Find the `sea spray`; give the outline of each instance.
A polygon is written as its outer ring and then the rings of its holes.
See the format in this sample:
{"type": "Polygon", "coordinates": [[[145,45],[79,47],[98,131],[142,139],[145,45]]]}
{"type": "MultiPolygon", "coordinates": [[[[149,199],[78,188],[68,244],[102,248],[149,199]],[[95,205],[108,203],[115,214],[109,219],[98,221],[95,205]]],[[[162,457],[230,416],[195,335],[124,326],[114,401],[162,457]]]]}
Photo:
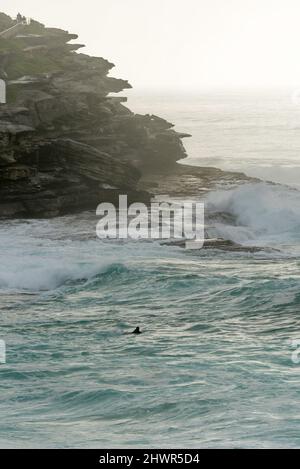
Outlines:
{"type": "Polygon", "coordinates": [[[210,215],[225,214],[232,216],[232,223],[222,220],[222,217],[216,217],[215,227],[219,235],[239,243],[262,244],[266,245],[271,244],[281,244],[289,243],[300,239],[300,191],[284,186],[260,182],[243,185],[234,189],[216,191],[209,194],[206,200],[206,206],[210,215]]]}

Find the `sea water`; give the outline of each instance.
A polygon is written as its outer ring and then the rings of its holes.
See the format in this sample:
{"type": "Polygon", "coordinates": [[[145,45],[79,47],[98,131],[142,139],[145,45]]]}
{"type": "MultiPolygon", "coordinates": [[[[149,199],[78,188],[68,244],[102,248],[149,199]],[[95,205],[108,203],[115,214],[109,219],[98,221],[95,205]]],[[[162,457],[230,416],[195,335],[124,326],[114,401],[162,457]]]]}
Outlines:
{"type": "Polygon", "coordinates": [[[300,447],[300,365],[298,355],[300,344],[300,224],[299,159],[300,137],[299,110],[284,96],[263,97],[202,95],[194,98],[158,97],[131,98],[129,104],[135,111],[155,113],[166,117],[177,124],[177,129],[194,134],[187,145],[191,163],[244,171],[250,175],[282,183],[281,185],[253,181],[239,187],[221,188],[208,194],[205,201],[208,212],[230,215],[215,221],[212,235],[225,237],[245,245],[267,248],[259,252],[192,251],[145,241],[105,241],[96,238],[97,217],[91,212],[45,220],[27,220],[1,221],[0,229],[0,339],[6,342],[6,363],[0,365],[0,447],[7,447],[277,447],[300,447]],[[139,336],[129,334],[137,325],[145,332],[139,336]]]}

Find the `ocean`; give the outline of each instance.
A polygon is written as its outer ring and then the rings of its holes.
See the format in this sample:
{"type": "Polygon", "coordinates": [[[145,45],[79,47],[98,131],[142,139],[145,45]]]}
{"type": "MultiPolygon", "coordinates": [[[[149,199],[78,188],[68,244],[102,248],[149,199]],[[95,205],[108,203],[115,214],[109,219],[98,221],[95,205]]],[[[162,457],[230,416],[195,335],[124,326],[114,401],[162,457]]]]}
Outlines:
{"type": "Polygon", "coordinates": [[[227,214],[211,227],[211,236],[221,236],[247,246],[261,246],[261,252],[228,252],[216,250],[189,251],[157,242],[99,240],[96,236],[97,217],[93,211],[46,220],[0,221],[0,340],[6,341],[6,363],[0,364],[0,447],[37,448],[125,448],[138,447],[235,448],[300,448],[300,353],[300,261],[300,105],[290,93],[253,93],[220,93],[192,95],[130,95],[129,107],[136,112],[157,114],[175,123],[177,130],[193,134],[185,143],[189,157],[184,163],[242,172],[263,180],[250,182],[238,187],[219,187],[205,197],[208,212],[227,214]],[[129,333],[138,325],[145,332],[137,337],[129,333]]]}

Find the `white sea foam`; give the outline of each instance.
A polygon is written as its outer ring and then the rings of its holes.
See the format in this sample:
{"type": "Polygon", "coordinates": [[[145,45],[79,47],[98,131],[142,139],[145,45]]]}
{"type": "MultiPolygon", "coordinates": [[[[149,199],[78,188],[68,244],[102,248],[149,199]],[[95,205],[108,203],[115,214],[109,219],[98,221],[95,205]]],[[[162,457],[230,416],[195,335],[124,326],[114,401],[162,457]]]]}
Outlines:
{"type": "Polygon", "coordinates": [[[300,192],[294,189],[284,186],[268,184],[263,182],[247,184],[231,190],[223,190],[210,193],[207,197],[206,208],[211,213],[223,213],[232,215],[234,221],[232,224],[221,221],[215,223],[215,229],[218,235],[236,242],[248,244],[287,244],[299,241],[300,235],[300,192]]]}
{"type": "Polygon", "coordinates": [[[27,291],[34,292],[51,290],[75,282],[93,279],[97,275],[110,271],[111,267],[122,264],[126,266],[132,257],[143,259],[147,257],[155,258],[159,247],[154,243],[141,243],[129,242],[124,244],[116,242],[104,242],[97,239],[95,231],[96,221],[93,214],[81,214],[49,220],[37,220],[6,222],[0,223],[0,290],[11,291],[27,291]]]}
{"type": "Polygon", "coordinates": [[[69,282],[87,280],[104,271],[109,267],[111,261],[105,258],[101,259],[97,256],[94,260],[86,258],[85,261],[82,256],[74,251],[72,255],[68,255],[68,249],[65,253],[61,250],[55,255],[50,251],[41,256],[36,255],[33,253],[21,257],[12,253],[2,257],[2,261],[0,267],[0,289],[27,290],[32,291],[51,290],[69,282]]]}
{"type": "MultiPolygon", "coordinates": [[[[74,226],[76,217],[70,217],[62,217],[55,220],[16,221],[9,223],[3,222],[0,226],[0,289],[34,291],[51,290],[67,283],[91,278],[99,273],[103,272],[111,263],[115,262],[115,256],[109,255],[97,248],[95,241],[85,239],[85,233],[82,240],[71,237],[77,234],[86,219],[78,217],[78,224],[74,226]]],[[[94,232],[90,231],[91,237],[94,232]]]]}
{"type": "MultiPolygon", "coordinates": [[[[112,265],[122,263],[127,265],[130,259],[144,263],[147,259],[155,259],[171,252],[156,243],[128,242],[124,245],[120,243],[103,243],[95,238],[95,219],[85,215],[64,217],[53,220],[18,221],[0,224],[0,290],[33,291],[52,290],[68,283],[91,279],[97,275],[106,272],[112,265]]],[[[285,245],[299,245],[300,235],[300,192],[287,187],[263,183],[245,184],[235,189],[212,192],[207,196],[206,208],[209,213],[215,214],[223,213],[230,214],[234,221],[233,223],[221,217],[213,222],[212,236],[220,236],[242,244],[281,247],[285,245]]]]}

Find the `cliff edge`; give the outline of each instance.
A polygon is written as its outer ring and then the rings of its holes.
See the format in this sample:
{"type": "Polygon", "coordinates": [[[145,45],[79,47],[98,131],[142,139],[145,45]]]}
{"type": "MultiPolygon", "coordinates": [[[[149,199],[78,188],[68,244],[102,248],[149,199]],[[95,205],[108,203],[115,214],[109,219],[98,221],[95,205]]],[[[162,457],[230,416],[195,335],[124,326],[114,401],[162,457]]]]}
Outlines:
{"type": "Polygon", "coordinates": [[[47,217],[92,208],[102,201],[115,200],[119,193],[126,193],[134,200],[147,200],[151,195],[141,187],[141,178],[153,173],[169,170],[181,159],[187,157],[181,139],[187,135],[174,132],[172,124],[156,116],[134,114],[124,105],[126,97],[111,97],[109,93],[118,93],[132,86],[126,81],[108,76],[113,64],[103,58],[93,57],[77,52],[83,45],[74,43],[78,36],[60,29],[48,28],[36,21],[16,21],[0,12],[0,86],[2,93],[0,104],[0,217],[47,217]]]}

